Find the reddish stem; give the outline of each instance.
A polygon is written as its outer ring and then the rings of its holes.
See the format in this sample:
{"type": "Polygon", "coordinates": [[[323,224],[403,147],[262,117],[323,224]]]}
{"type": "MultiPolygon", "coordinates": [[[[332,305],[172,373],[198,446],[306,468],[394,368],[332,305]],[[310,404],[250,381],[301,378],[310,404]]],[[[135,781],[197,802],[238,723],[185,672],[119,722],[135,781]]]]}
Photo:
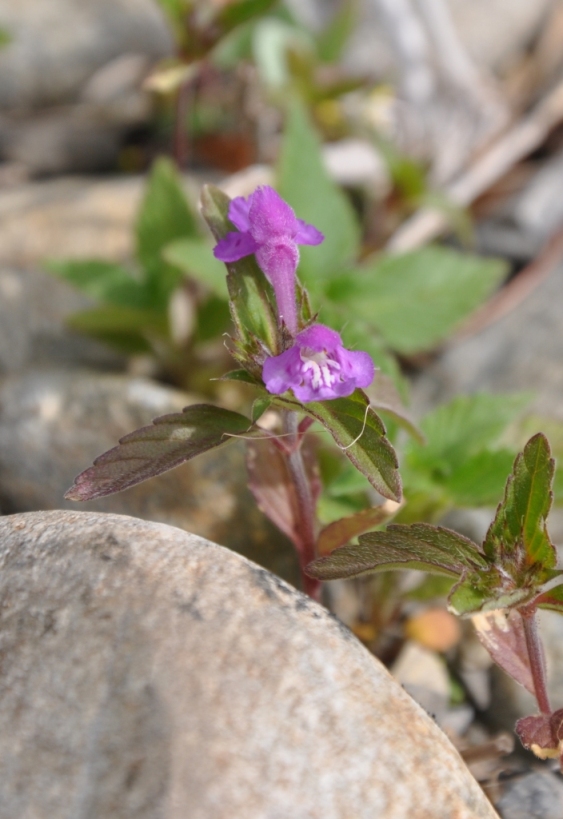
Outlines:
{"type": "Polygon", "coordinates": [[[547,690],[546,673],[543,649],[537,626],[536,608],[534,607],[519,609],[522,618],[530,666],[537,703],[541,713],[548,716],[552,713],[547,690]]]}
{"type": "Polygon", "coordinates": [[[291,434],[295,444],[287,456],[289,471],[295,488],[299,512],[299,530],[301,545],[299,556],[303,590],[318,602],[320,598],[321,583],[317,579],[311,578],[305,573],[304,569],[316,556],[316,514],[314,501],[309,480],[307,476],[300,446],[298,420],[298,415],[294,412],[286,412],[285,417],[285,430],[291,434]]]}

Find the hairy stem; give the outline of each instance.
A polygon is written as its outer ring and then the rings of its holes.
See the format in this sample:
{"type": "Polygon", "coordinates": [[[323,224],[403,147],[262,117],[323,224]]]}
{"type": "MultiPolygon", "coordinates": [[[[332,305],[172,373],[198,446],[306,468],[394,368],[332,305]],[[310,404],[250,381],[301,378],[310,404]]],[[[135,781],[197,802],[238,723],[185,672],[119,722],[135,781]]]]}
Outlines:
{"type": "Polygon", "coordinates": [[[310,484],[303,461],[299,431],[299,418],[297,412],[287,412],[284,417],[285,430],[291,437],[293,445],[287,456],[288,467],[296,493],[299,513],[299,530],[301,545],[299,556],[303,587],[304,591],[314,599],[319,600],[321,585],[319,581],[309,577],[305,574],[304,569],[316,556],[316,518],[315,505],[310,484]]]}
{"type": "Polygon", "coordinates": [[[525,608],[519,610],[522,618],[528,654],[536,698],[541,713],[545,715],[551,715],[551,710],[547,689],[546,678],[546,672],[542,645],[538,630],[537,624],[536,609],[534,607],[530,609],[525,608]]]}

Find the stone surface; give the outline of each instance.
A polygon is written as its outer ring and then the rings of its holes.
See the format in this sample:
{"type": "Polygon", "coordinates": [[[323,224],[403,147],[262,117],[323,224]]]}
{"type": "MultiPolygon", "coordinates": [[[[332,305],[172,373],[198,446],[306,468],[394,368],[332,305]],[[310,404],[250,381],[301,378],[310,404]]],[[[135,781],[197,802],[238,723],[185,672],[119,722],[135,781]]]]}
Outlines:
{"type": "Polygon", "coordinates": [[[51,174],[65,171],[80,172],[110,168],[114,165],[125,132],[147,122],[152,114],[151,98],[140,86],[154,62],[173,53],[172,37],[163,13],[154,0],[65,0],[20,0],[16,3],[0,0],[0,27],[11,35],[11,42],[0,51],[0,155],[4,160],[20,163],[32,174],[51,174]]]}
{"type": "Polygon", "coordinates": [[[522,777],[507,783],[505,791],[498,804],[499,813],[503,819],[560,819],[563,815],[563,782],[560,776],[552,773],[534,771],[522,777]]]}
{"type": "MultiPolygon", "coordinates": [[[[115,445],[122,436],[150,422],[156,416],[177,411],[200,400],[146,379],[76,370],[62,371],[47,370],[8,377],[0,385],[0,505],[4,511],[20,512],[58,508],[77,509],[77,504],[62,498],[76,475],[88,467],[98,455],[115,445]]],[[[121,513],[174,525],[208,538],[241,552],[297,584],[298,577],[294,553],[289,543],[259,511],[247,487],[243,442],[235,442],[227,446],[204,454],[172,471],[118,494],[79,506],[91,510],[121,513]]]]}
{"type": "MultiPolygon", "coordinates": [[[[480,64],[489,68],[501,69],[524,52],[552,4],[552,0],[447,0],[457,30],[462,41],[473,58],[480,64]]],[[[392,59],[375,4],[365,1],[360,4],[360,20],[355,32],[347,45],[345,59],[348,65],[355,70],[377,73],[388,73],[392,65],[392,59]]],[[[335,7],[333,0],[290,0],[291,9],[313,28],[318,29],[327,23],[335,7]]]]}
{"type": "Polygon", "coordinates": [[[259,567],[210,543],[170,527],[123,517],[57,511],[0,518],[0,573],[2,674],[0,678],[0,818],[95,819],[233,819],[322,819],[492,819],[496,814],[446,738],[369,653],[326,611],[259,567]]]}
{"type": "Polygon", "coordinates": [[[70,332],[65,325],[66,319],[75,312],[92,306],[92,302],[76,290],[54,276],[39,270],[0,266],[0,375],[17,372],[31,366],[38,367],[46,364],[95,366],[113,369],[124,365],[124,360],[105,345],[87,337],[70,332]]]}
{"type": "Polygon", "coordinates": [[[517,308],[476,335],[452,346],[430,367],[426,369],[414,388],[414,403],[421,409],[446,401],[458,394],[480,391],[502,392],[524,390],[533,391],[536,397],[532,407],[538,412],[563,420],[563,329],[560,307],[563,296],[563,266],[559,265],[517,308]]]}

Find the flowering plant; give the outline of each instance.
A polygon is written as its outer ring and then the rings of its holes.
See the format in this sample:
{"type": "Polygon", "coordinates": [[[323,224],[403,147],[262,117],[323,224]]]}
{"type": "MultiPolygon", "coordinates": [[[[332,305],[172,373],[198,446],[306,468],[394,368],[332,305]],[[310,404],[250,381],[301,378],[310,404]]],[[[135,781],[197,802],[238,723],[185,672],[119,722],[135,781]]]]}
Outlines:
{"type": "Polygon", "coordinates": [[[202,193],[202,212],[216,240],[215,257],[226,263],[230,310],[234,329],[228,348],[240,367],[223,378],[251,385],[257,394],[250,417],[212,405],[199,404],[153,420],[153,424],[130,433],[77,477],[66,498],[85,501],[120,491],[240,437],[247,439],[250,452],[249,485],[261,509],[291,538],[299,557],[304,591],[319,599],[321,581],[401,568],[422,569],[451,579],[450,610],[462,616],[480,616],[475,622],[478,634],[496,662],[536,696],[540,713],[520,720],[516,729],[524,745],[541,757],[563,757],[563,709],[552,710],[548,696],[543,655],[535,618],[538,607],[563,612],[563,571],[556,568],[556,554],[546,529],[554,467],[547,440],[541,433],[533,436],[517,457],[501,505],[481,547],[451,530],[422,523],[392,525],[385,531],[367,531],[389,519],[401,503],[402,491],[397,459],[374,401],[364,392],[378,376],[374,362],[366,352],[346,349],[338,332],[315,321],[307,293],[298,280],[299,244],[320,245],[324,235],[300,219],[271,187],[259,187],[250,197],[231,200],[219,190],[209,186],[202,193]],[[309,429],[316,422],[328,431],[342,452],[386,501],[321,527],[316,512],[320,486],[309,429]],[[266,412],[270,408],[277,412],[274,427],[266,412]],[[498,610],[507,613],[499,624],[498,610]]]}

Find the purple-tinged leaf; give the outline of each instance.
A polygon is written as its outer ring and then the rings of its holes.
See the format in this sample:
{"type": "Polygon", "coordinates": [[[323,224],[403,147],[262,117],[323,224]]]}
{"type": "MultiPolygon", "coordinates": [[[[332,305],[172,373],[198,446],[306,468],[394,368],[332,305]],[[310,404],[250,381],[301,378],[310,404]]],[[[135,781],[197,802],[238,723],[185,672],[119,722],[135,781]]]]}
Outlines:
{"type": "Polygon", "coordinates": [[[560,738],[563,710],[559,709],[551,715],[544,714],[525,717],[518,720],[516,724],[515,729],[523,746],[542,759],[557,758],[561,755],[560,738]]]}
{"type": "Polygon", "coordinates": [[[307,568],[307,574],[322,580],[351,577],[371,572],[399,569],[418,569],[455,578],[467,571],[486,566],[485,560],[478,548],[473,542],[453,531],[427,524],[400,525],[392,524],[385,531],[368,533],[360,536],[358,545],[343,546],[328,556],[313,561],[307,568]]]}
{"type": "Polygon", "coordinates": [[[319,556],[329,555],[337,548],[349,542],[354,538],[375,526],[385,522],[396,513],[400,506],[396,501],[386,500],[383,504],[366,509],[328,524],[320,533],[317,543],[317,549],[319,556]]]}
{"type": "MultiPolygon", "coordinates": [[[[299,509],[295,487],[290,475],[286,458],[270,438],[262,438],[261,440],[247,443],[247,467],[249,478],[249,487],[260,509],[293,543],[298,550],[303,549],[299,527],[299,509]]],[[[305,438],[301,450],[314,501],[316,504],[321,490],[320,479],[312,439],[305,438]]]]}
{"type": "Polygon", "coordinates": [[[546,520],[551,506],[554,465],[548,442],[543,434],[538,433],[529,440],[524,449],[516,458],[512,472],[507,481],[504,498],[498,508],[483,545],[485,552],[492,562],[502,564],[509,569],[518,586],[529,581],[531,568],[537,572],[539,583],[546,581],[541,573],[555,568],[556,562],[556,553],[547,533],[546,520]]]}
{"type": "Polygon", "coordinates": [[[260,434],[258,430],[252,428],[249,419],[237,413],[209,405],[200,404],[187,407],[181,412],[158,417],[150,425],[139,429],[121,438],[119,444],[97,458],[92,466],[79,475],[64,497],[71,500],[85,501],[116,493],[169,470],[202,453],[232,441],[234,436],[260,434]]]}
{"type": "Polygon", "coordinates": [[[472,621],[479,639],[498,666],[533,695],[535,695],[533,679],[530,667],[525,635],[521,616],[516,609],[505,610],[501,609],[474,615],[472,621]]]}
{"type": "MultiPolygon", "coordinates": [[[[553,610],[563,614],[563,585],[558,585],[539,595],[535,601],[536,605],[540,608],[553,610]]],[[[563,573],[558,572],[558,574],[563,574],[563,573]]]]}

